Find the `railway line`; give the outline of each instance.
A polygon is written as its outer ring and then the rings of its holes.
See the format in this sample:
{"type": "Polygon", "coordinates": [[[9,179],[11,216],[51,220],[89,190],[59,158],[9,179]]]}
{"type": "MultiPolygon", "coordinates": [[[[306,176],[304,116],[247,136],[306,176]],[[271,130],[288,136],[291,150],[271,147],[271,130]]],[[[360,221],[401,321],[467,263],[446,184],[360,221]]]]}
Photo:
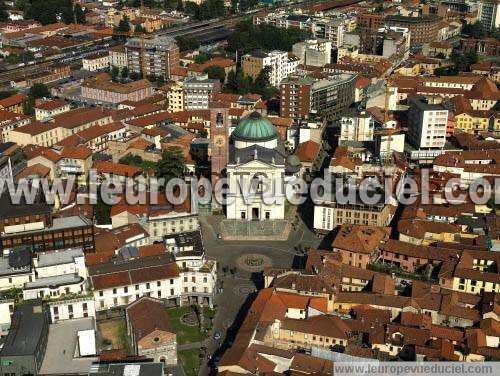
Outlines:
{"type": "MultiPolygon", "coordinates": [[[[215,32],[221,29],[233,29],[237,23],[248,18],[261,10],[253,10],[243,14],[235,15],[224,18],[219,18],[192,23],[188,23],[154,33],[159,36],[166,35],[173,37],[215,32]]],[[[23,77],[42,72],[55,63],[67,63],[75,60],[75,56],[66,53],[51,57],[31,65],[12,67],[0,72],[0,86],[4,87],[10,84],[11,81],[19,79],[23,77]]],[[[286,5],[274,8],[274,11],[286,10],[296,8],[301,8],[312,12],[321,10],[321,11],[353,5],[364,0],[306,0],[304,1],[296,1],[286,5]]],[[[83,51],[80,55],[84,56],[87,53],[83,51]]],[[[93,50],[88,53],[97,52],[93,50]]]]}

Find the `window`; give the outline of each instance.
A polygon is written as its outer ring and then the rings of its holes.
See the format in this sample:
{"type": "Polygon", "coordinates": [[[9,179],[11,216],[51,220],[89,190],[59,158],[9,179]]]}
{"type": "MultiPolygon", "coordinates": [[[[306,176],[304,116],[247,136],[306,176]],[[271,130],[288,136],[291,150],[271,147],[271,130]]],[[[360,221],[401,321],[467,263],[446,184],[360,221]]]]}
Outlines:
{"type": "Polygon", "coordinates": [[[117,289],[115,288],[113,288],[113,294],[116,295],[117,293],[117,289]]]}
{"type": "Polygon", "coordinates": [[[99,291],[99,296],[102,297],[103,297],[103,291],[99,291]]]}
{"type": "Polygon", "coordinates": [[[124,293],[128,293],[128,288],[126,285],[124,288],[124,293]]]}

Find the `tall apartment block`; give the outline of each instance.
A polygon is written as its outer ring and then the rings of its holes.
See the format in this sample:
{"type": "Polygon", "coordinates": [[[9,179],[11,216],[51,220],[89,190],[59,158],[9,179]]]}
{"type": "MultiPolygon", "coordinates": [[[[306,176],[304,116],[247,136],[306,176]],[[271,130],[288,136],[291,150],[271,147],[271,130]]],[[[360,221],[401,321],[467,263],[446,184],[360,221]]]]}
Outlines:
{"type": "MultiPolygon", "coordinates": [[[[171,75],[171,69],[175,67],[179,66],[179,49],[174,39],[167,36],[162,36],[154,39],[145,40],[144,44],[145,62],[147,75],[154,75],[158,77],[164,77],[165,79],[169,79],[171,75]]],[[[128,68],[131,72],[142,73],[142,68],[141,45],[139,38],[133,38],[128,41],[125,46],[128,62],[128,68]]]]}

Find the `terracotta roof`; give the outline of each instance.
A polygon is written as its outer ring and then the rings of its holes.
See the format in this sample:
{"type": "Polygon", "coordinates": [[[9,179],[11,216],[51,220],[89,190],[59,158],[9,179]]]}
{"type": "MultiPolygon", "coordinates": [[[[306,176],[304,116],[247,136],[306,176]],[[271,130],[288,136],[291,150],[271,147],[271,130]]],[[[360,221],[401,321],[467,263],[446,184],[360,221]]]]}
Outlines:
{"type": "Polygon", "coordinates": [[[187,68],[188,71],[198,72],[199,73],[204,72],[205,69],[212,66],[218,66],[224,68],[228,68],[236,65],[236,63],[231,59],[224,58],[220,57],[214,57],[216,58],[212,58],[201,64],[194,63],[190,64],[187,68]]]}
{"type": "Polygon", "coordinates": [[[332,244],[333,248],[336,248],[353,252],[358,252],[368,254],[372,253],[388,239],[392,229],[389,227],[368,226],[360,225],[341,225],[341,226],[332,244]]]}
{"type": "Polygon", "coordinates": [[[121,271],[98,275],[91,276],[93,288],[97,290],[109,289],[117,287],[126,286],[158,280],[174,278],[179,276],[179,269],[174,261],[168,264],[142,268],[125,271],[121,271]]]}
{"type": "Polygon", "coordinates": [[[43,178],[48,176],[51,170],[50,168],[40,164],[34,164],[24,169],[20,174],[16,176],[16,180],[25,179],[36,176],[37,177],[43,178]]]}
{"type": "Polygon", "coordinates": [[[138,246],[139,257],[144,257],[157,255],[165,253],[166,251],[165,247],[163,243],[158,243],[156,244],[146,245],[139,247],[138,246]]]}
{"type": "Polygon", "coordinates": [[[109,112],[103,108],[85,108],[83,107],[64,113],[57,115],[54,119],[54,123],[52,124],[68,129],[72,129],[110,116],[109,112]]]}
{"type": "Polygon", "coordinates": [[[12,106],[19,105],[27,99],[26,95],[21,93],[17,93],[6,98],[0,100],[0,107],[5,108],[11,107],[12,106]]]}
{"type": "Polygon", "coordinates": [[[135,334],[136,341],[158,330],[176,334],[171,325],[164,305],[162,301],[146,297],[142,297],[131,304],[126,308],[127,317],[135,334]]]}
{"type": "Polygon", "coordinates": [[[169,133],[169,132],[162,128],[156,127],[152,127],[154,128],[147,128],[142,131],[142,134],[153,137],[158,137],[156,136],[164,137],[168,135],[169,133]]]}
{"type": "Polygon", "coordinates": [[[50,111],[69,105],[69,103],[63,100],[61,100],[55,99],[57,100],[43,101],[37,101],[35,108],[47,111],[50,111]]]}
{"type": "Polygon", "coordinates": [[[294,154],[298,157],[301,162],[313,162],[317,157],[320,150],[320,144],[311,140],[298,144],[294,154]]]}
{"type": "Polygon", "coordinates": [[[45,132],[50,131],[59,127],[59,125],[51,123],[43,123],[36,121],[35,121],[28,124],[14,129],[13,132],[17,132],[31,135],[32,136],[36,136],[45,132]]]}
{"type": "Polygon", "coordinates": [[[68,146],[69,147],[64,147],[61,153],[61,158],[76,159],[81,160],[89,158],[92,154],[91,150],[85,146],[78,146],[74,147],[68,146]]]}
{"type": "MultiPolygon", "coordinates": [[[[24,120],[29,118],[29,117],[23,114],[21,114],[6,110],[0,110],[0,123],[8,122],[19,121],[24,120]]],[[[0,128],[2,125],[0,124],[0,128]]]]}
{"type": "Polygon", "coordinates": [[[135,177],[141,173],[140,169],[134,166],[116,163],[105,161],[95,161],[92,168],[97,170],[98,173],[105,174],[111,174],[115,176],[123,176],[132,178],[135,177]]]}
{"type": "Polygon", "coordinates": [[[161,112],[154,114],[145,116],[129,120],[127,122],[129,125],[143,128],[160,123],[172,118],[173,116],[171,113],[167,112],[161,112]]]}
{"type": "Polygon", "coordinates": [[[334,316],[320,315],[318,316],[313,316],[306,319],[292,319],[286,318],[282,320],[281,327],[282,329],[302,333],[325,336],[342,339],[348,339],[350,331],[351,331],[348,325],[341,318],[334,316]]]}
{"type": "Polygon", "coordinates": [[[39,156],[41,156],[47,159],[52,162],[56,162],[62,158],[60,154],[57,153],[53,150],[49,148],[37,145],[29,145],[24,148],[24,152],[28,160],[30,160],[39,156]]]}
{"type": "Polygon", "coordinates": [[[83,83],[82,86],[90,87],[95,89],[107,91],[124,94],[129,94],[139,90],[141,90],[152,87],[152,84],[148,80],[144,79],[123,84],[109,81],[91,79],[83,83]]]}

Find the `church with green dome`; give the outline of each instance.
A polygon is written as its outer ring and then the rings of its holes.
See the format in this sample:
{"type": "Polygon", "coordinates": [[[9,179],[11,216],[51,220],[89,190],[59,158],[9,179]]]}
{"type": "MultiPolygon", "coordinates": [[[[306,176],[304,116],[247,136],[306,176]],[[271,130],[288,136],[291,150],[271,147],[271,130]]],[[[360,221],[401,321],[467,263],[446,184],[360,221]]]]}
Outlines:
{"type": "Polygon", "coordinates": [[[229,158],[226,170],[226,175],[229,181],[228,203],[226,207],[226,215],[228,219],[241,220],[283,220],[285,216],[284,182],[288,179],[295,177],[300,169],[300,163],[295,160],[288,155],[277,131],[270,121],[257,112],[253,112],[242,118],[233,130],[230,136],[229,158]],[[246,185],[255,184],[255,194],[250,202],[244,198],[240,188],[246,185]],[[265,194],[284,197],[281,203],[266,203],[264,199],[265,194]]]}

